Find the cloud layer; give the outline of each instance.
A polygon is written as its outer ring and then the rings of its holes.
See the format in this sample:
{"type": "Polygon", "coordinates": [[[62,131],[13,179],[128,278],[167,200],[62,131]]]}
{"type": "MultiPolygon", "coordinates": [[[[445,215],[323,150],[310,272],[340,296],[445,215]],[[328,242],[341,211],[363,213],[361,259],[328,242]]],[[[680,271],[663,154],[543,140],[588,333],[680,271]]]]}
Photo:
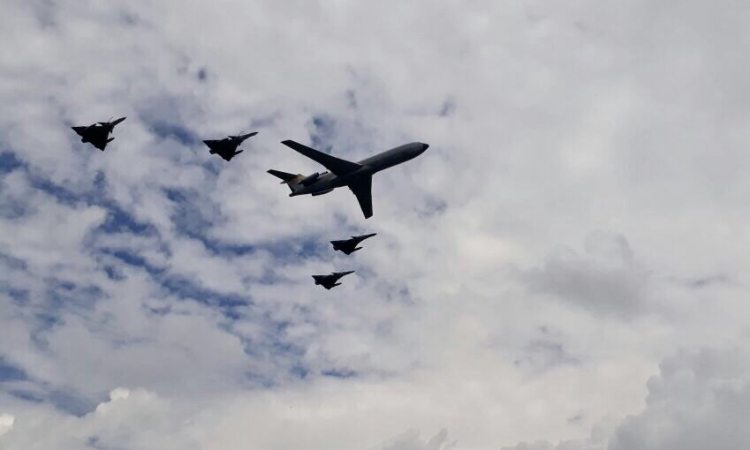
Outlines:
{"type": "Polygon", "coordinates": [[[748,8],[743,2],[660,4],[638,0],[609,4],[587,0],[459,3],[451,1],[383,2],[190,2],[9,0],[0,11],[0,53],[0,203],[0,447],[11,450],[268,448],[428,450],[503,448],[533,450],[742,448],[750,441],[740,423],[748,408],[748,234],[748,69],[739,44],[748,40],[748,8]],[[345,158],[358,159],[409,141],[428,142],[431,149],[414,161],[377,175],[373,185],[375,217],[365,222],[351,193],[342,190],[317,198],[292,198],[265,169],[310,173],[319,167],[278,144],[282,139],[296,139],[345,158]],[[80,142],[68,127],[107,119],[127,115],[104,154],[80,142]],[[230,164],[213,157],[200,141],[245,131],[261,131],[230,164]],[[351,258],[333,252],[327,242],[361,232],[379,233],[351,258]],[[336,290],[313,289],[310,274],[347,269],[358,271],[336,290]]]}

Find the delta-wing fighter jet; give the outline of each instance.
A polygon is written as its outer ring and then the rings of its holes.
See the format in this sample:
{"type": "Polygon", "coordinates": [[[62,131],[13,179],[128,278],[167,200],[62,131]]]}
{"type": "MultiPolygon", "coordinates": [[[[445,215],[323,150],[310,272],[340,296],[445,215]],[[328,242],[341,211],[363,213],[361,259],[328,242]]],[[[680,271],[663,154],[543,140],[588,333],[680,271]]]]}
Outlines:
{"type": "Polygon", "coordinates": [[[312,275],[316,283],[314,284],[323,286],[327,290],[329,290],[336,286],[342,285],[337,281],[341,278],[349,274],[354,273],[354,271],[348,271],[344,272],[334,272],[328,275],[312,275]]]}
{"type": "Polygon", "coordinates": [[[400,146],[373,156],[358,162],[347,161],[316,150],[291,140],[285,140],[283,144],[323,165],[328,171],[307,176],[291,174],[271,169],[269,173],[281,179],[283,184],[288,184],[292,192],[289,197],[308,194],[315,196],[326,194],[339,187],[348,186],[357,198],[365,218],[372,217],[373,211],[371,193],[372,175],[380,171],[413,159],[423,153],[430,145],[416,142],[400,146]]]}
{"type": "Polygon", "coordinates": [[[71,127],[81,138],[81,142],[86,143],[90,143],[101,151],[104,151],[108,143],[114,140],[114,137],[110,138],[109,136],[113,131],[114,127],[126,119],[126,116],[112,121],[95,123],[89,126],[79,126],[71,127]]]}
{"type": "Polygon", "coordinates": [[[345,240],[338,240],[330,241],[334,249],[342,252],[349,255],[356,251],[360,250],[363,247],[357,247],[362,241],[371,237],[376,236],[376,233],[357,236],[353,236],[349,239],[345,240]]]}
{"type": "Polygon", "coordinates": [[[257,134],[257,132],[253,132],[251,133],[231,136],[218,140],[206,140],[202,141],[210,148],[210,154],[217,154],[225,160],[228,161],[245,150],[237,150],[240,145],[247,139],[257,134]]]}

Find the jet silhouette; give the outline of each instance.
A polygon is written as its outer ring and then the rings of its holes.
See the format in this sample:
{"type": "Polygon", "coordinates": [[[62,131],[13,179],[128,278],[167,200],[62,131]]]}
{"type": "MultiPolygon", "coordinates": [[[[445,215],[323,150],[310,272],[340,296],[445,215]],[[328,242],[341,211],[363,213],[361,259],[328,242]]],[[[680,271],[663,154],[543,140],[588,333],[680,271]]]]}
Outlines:
{"type": "Polygon", "coordinates": [[[373,215],[371,191],[372,175],[380,171],[413,159],[423,153],[430,145],[418,142],[403,145],[381,153],[355,163],[335,157],[308,147],[291,140],[285,140],[283,144],[323,165],[330,172],[316,173],[308,176],[296,175],[275,170],[268,170],[269,173],[281,179],[283,184],[288,184],[292,192],[289,197],[308,194],[315,196],[326,194],[339,187],[348,186],[357,198],[366,219],[373,215]]]}
{"type": "Polygon", "coordinates": [[[327,290],[329,290],[336,286],[342,285],[337,281],[342,277],[355,272],[353,271],[347,271],[345,272],[334,272],[328,275],[312,275],[315,281],[315,285],[321,285],[327,290]]]}
{"type": "Polygon", "coordinates": [[[353,236],[349,239],[345,240],[338,240],[330,241],[334,249],[342,252],[349,255],[356,251],[361,249],[363,247],[357,247],[362,241],[371,237],[376,236],[376,233],[357,236],[353,236]]]}
{"type": "Polygon", "coordinates": [[[96,123],[89,126],[77,126],[71,127],[81,138],[81,142],[86,143],[90,143],[101,151],[104,151],[108,143],[114,140],[114,138],[108,138],[115,126],[125,120],[126,116],[113,121],[96,123]]]}
{"type": "Polygon", "coordinates": [[[206,140],[202,141],[210,148],[210,154],[217,154],[225,160],[230,161],[235,156],[243,152],[244,150],[237,151],[237,148],[248,138],[258,134],[256,131],[251,133],[242,135],[230,136],[220,140],[206,140]]]}

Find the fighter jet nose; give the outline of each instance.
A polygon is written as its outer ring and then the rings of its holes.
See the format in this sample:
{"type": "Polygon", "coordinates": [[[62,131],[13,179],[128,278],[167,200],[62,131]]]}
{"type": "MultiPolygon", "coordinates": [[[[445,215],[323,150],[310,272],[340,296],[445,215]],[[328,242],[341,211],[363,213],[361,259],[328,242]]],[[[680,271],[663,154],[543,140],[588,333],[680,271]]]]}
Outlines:
{"type": "Polygon", "coordinates": [[[422,151],[424,151],[428,149],[429,147],[429,145],[424,143],[421,144],[422,148],[422,151]]]}

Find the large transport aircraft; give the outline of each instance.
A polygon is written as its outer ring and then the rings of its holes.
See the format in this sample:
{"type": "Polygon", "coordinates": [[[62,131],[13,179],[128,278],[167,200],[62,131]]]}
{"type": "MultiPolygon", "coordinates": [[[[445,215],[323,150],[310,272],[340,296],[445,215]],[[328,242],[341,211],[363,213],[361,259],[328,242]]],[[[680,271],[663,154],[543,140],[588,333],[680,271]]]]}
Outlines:
{"type": "Polygon", "coordinates": [[[338,158],[303,145],[291,140],[285,140],[283,144],[323,165],[329,171],[305,176],[298,174],[292,174],[270,169],[269,173],[281,179],[283,184],[289,185],[291,192],[290,197],[309,194],[315,196],[326,194],[339,187],[348,186],[357,198],[366,219],[373,215],[372,199],[371,195],[372,175],[380,171],[408,161],[422,154],[430,145],[418,142],[406,144],[378,154],[358,162],[352,162],[338,158]]]}

